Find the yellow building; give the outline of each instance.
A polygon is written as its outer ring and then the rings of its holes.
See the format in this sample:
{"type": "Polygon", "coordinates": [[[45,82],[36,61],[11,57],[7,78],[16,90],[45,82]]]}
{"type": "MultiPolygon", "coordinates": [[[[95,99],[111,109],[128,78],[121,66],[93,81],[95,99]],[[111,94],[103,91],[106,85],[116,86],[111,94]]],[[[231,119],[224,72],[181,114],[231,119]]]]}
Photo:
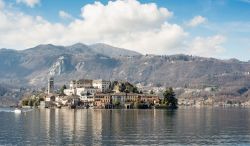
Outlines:
{"type": "Polygon", "coordinates": [[[127,105],[131,105],[135,103],[140,103],[155,104],[159,104],[159,97],[155,95],[135,94],[137,93],[114,93],[110,94],[95,94],[94,99],[94,106],[97,108],[104,108],[107,106],[112,105],[118,103],[122,106],[127,105]]]}

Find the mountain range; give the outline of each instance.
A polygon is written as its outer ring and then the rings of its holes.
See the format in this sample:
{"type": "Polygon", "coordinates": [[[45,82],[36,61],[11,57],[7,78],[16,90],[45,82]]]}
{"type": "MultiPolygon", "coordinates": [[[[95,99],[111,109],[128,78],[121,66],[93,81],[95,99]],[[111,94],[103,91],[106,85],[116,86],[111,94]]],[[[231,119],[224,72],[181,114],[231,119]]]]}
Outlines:
{"type": "Polygon", "coordinates": [[[136,52],[110,46],[110,45],[103,44],[85,45],[79,43],[71,46],[56,46],[51,44],[45,45],[41,45],[25,50],[20,51],[8,49],[0,49],[0,81],[6,83],[11,83],[35,86],[42,86],[47,80],[48,76],[55,76],[59,83],[64,80],[83,78],[102,78],[108,80],[126,80],[137,83],[139,82],[145,84],[159,84],[169,86],[178,86],[211,85],[233,84],[231,83],[243,79],[248,78],[248,72],[250,72],[250,62],[242,62],[235,59],[227,60],[222,60],[211,58],[205,58],[193,56],[181,55],[164,56],[150,55],[143,55],[136,52]]]}
{"type": "Polygon", "coordinates": [[[87,45],[79,43],[71,46],[58,46],[50,44],[38,46],[24,50],[0,49],[0,84],[22,87],[46,87],[48,76],[54,76],[56,85],[68,84],[69,80],[82,78],[89,79],[97,79],[101,78],[107,80],[123,80],[144,85],[159,86],[167,86],[187,88],[204,88],[214,86],[212,87],[240,89],[247,88],[247,92],[250,87],[250,62],[243,62],[236,59],[223,60],[212,58],[208,58],[186,55],[150,55],[143,55],[137,52],[115,47],[105,44],[101,44],[87,45]]]}
{"type": "Polygon", "coordinates": [[[75,79],[94,79],[117,80],[128,81],[132,83],[151,86],[171,86],[177,89],[183,89],[181,93],[185,97],[207,97],[212,95],[209,93],[191,93],[184,91],[184,89],[203,89],[210,87],[215,87],[217,91],[215,96],[222,97],[244,98],[250,96],[250,62],[245,62],[235,59],[223,60],[212,58],[207,58],[180,54],[178,55],[143,55],[137,52],[115,47],[105,44],[101,44],[87,45],[79,43],[71,46],[58,46],[50,44],[43,45],[39,45],[35,47],[24,50],[0,49],[0,106],[2,101],[4,101],[2,104],[8,103],[9,98],[14,99],[19,98],[27,91],[20,89],[25,88],[27,89],[47,87],[47,81],[50,76],[54,76],[56,86],[59,87],[64,84],[68,85],[69,81],[75,79]]]}

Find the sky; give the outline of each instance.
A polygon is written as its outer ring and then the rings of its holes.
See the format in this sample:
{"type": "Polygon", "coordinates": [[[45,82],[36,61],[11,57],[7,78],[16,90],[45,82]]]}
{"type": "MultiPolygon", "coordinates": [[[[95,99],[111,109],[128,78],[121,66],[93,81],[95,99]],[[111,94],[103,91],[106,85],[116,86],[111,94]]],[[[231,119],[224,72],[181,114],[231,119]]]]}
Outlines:
{"type": "Polygon", "coordinates": [[[71,1],[67,0],[0,0],[0,48],[7,48],[20,50],[30,48],[42,44],[50,44],[67,46],[77,43],[91,44],[98,43],[104,43],[118,47],[136,51],[145,54],[169,55],[176,54],[185,54],[206,57],[213,57],[223,59],[236,58],[240,60],[246,61],[250,60],[250,29],[250,0],[150,0],[115,0],[111,1],[105,0],[96,1],[90,0],[75,0],[71,1]]]}

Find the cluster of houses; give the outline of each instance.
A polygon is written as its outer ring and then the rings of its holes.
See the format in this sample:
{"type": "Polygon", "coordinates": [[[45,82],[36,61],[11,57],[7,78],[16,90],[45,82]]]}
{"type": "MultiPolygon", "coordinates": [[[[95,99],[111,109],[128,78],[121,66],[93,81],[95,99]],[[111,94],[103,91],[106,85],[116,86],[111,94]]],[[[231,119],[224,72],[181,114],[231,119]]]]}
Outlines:
{"type": "Polygon", "coordinates": [[[48,82],[48,93],[46,96],[44,101],[40,102],[40,107],[50,108],[51,107],[61,107],[68,106],[72,108],[137,108],[139,104],[147,107],[152,107],[150,106],[158,105],[160,100],[158,96],[153,94],[149,94],[127,93],[121,92],[117,88],[111,89],[111,82],[100,79],[101,80],[90,80],[88,79],[72,80],[69,85],[69,89],[64,89],[64,94],[58,94],[54,93],[54,79],[50,78],[48,82]]]}

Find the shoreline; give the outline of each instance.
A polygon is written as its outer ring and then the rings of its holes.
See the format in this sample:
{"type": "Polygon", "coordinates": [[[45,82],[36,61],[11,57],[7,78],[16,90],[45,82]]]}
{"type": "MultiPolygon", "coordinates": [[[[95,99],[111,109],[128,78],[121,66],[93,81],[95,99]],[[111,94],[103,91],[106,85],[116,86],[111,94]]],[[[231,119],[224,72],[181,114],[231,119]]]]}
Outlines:
{"type": "MultiPolygon", "coordinates": [[[[128,108],[130,109],[124,108],[109,108],[111,109],[105,108],[75,108],[63,107],[59,108],[55,107],[48,108],[34,107],[19,107],[19,109],[60,109],[58,110],[63,109],[61,110],[65,109],[80,110],[175,110],[189,108],[197,108],[195,109],[204,108],[250,108],[250,106],[217,106],[211,105],[195,106],[187,106],[179,105],[178,108],[174,109],[168,108],[128,108]]],[[[9,106],[0,106],[0,109],[14,109],[17,107],[9,106]]]]}

